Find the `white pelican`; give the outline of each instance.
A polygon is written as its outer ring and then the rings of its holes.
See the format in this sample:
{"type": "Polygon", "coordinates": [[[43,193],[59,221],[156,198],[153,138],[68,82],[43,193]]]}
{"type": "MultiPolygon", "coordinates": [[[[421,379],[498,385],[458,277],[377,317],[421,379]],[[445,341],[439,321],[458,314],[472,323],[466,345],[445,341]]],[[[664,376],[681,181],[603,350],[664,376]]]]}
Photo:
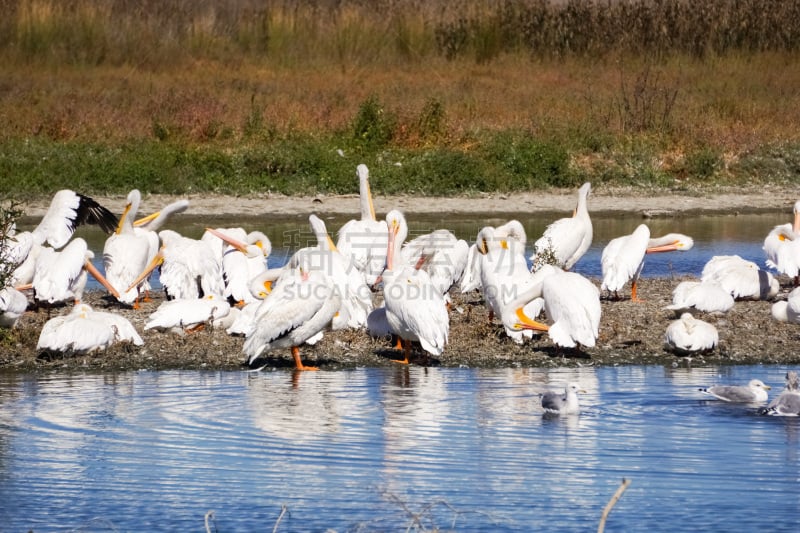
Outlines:
{"type": "Polygon", "coordinates": [[[585,393],[577,383],[569,383],[566,387],[563,393],[551,391],[546,392],[541,395],[541,403],[546,415],[572,415],[580,413],[580,407],[578,397],[578,392],[585,393]]]}
{"type": "Polygon", "coordinates": [[[169,204],[160,210],[134,221],[134,227],[152,232],[156,232],[160,230],[163,225],[175,214],[181,213],[187,210],[190,204],[188,200],[184,199],[180,199],[169,204]]]}
{"type": "Polygon", "coordinates": [[[5,287],[0,292],[0,327],[7,328],[13,328],[26,310],[28,305],[28,299],[23,293],[11,287],[5,287]]]}
{"type": "Polygon", "coordinates": [[[253,231],[245,234],[244,230],[236,231],[229,229],[217,229],[207,228],[203,239],[210,235],[217,237],[227,245],[221,253],[221,262],[225,287],[224,296],[242,305],[260,300],[257,295],[252,292],[250,285],[252,279],[264,273],[267,269],[267,258],[271,252],[271,242],[263,232],[253,231]]]}
{"type": "Polygon", "coordinates": [[[135,287],[157,267],[161,267],[160,280],[166,291],[169,298],[177,298],[192,299],[213,294],[221,296],[224,292],[224,285],[220,260],[208,242],[184,237],[172,230],[161,230],[158,234],[161,241],[161,248],[154,258],[128,289],[135,287]]]}
{"type": "Polygon", "coordinates": [[[765,402],[768,398],[768,390],[772,390],[770,386],[765,384],[759,379],[752,379],[745,385],[716,385],[698,390],[716,398],[727,402],[744,403],[758,403],[765,402]]]}
{"type": "Polygon", "coordinates": [[[587,205],[587,200],[591,190],[591,185],[587,182],[579,188],[577,206],[572,217],[559,219],[549,225],[542,236],[534,244],[535,253],[531,256],[534,271],[544,264],[553,264],[569,271],[591,246],[593,235],[593,228],[587,205]]]}
{"type": "Polygon", "coordinates": [[[144,330],[181,328],[191,331],[200,329],[207,323],[226,317],[230,311],[230,306],[226,300],[218,295],[210,294],[201,298],[179,298],[163,302],[149,317],[149,321],[144,325],[144,330]]]}
{"type": "Polygon", "coordinates": [[[331,322],[341,306],[341,297],[323,273],[317,270],[309,270],[303,261],[300,266],[289,268],[281,277],[269,295],[259,306],[257,320],[252,331],[244,343],[243,350],[247,357],[247,362],[251,367],[263,352],[278,349],[290,348],[297,370],[315,370],[317,368],[303,365],[298,347],[312,338],[317,338],[320,334],[331,322]]]}
{"type": "Polygon", "coordinates": [[[764,240],[763,249],[766,255],[766,266],[792,278],[796,286],[800,280],[800,199],[793,205],[793,222],[775,226],[764,240]]]}
{"type": "Polygon", "coordinates": [[[768,404],[766,408],[762,409],[759,413],[774,416],[800,416],[800,379],[795,371],[787,371],[785,378],[786,381],[784,390],[768,404]]]}
{"type": "Polygon", "coordinates": [[[719,283],[715,281],[707,281],[703,282],[687,280],[679,283],[673,291],[673,303],[665,308],[679,312],[687,312],[693,309],[703,312],[712,313],[717,312],[726,313],[733,307],[735,302],[733,296],[719,283]]]}
{"type": "Polygon", "coordinates": [[[399,258],[401,245],[407,234],[408,229],[403,214],[396,210],[392,210],[387,214],[386,219],[389,229],[386,268],[382,274],[386,319],[392,331],[402,339],[404,355],[404,359],[398,362],[408,364],[412,341],[418,341],[426,352],[435,356],[441,355],[448,339],[449,329],[449,318],[445,301],[439,289],[434,286],[427,272],[407,265],[397,265],[394,258],[399,258]]]}
{"type": "Polygon", "coordinates": [[[665,335],[665,341],[667,348],[677,353],[682,355],[712,350],[719,343],[719,338],[717,330],[712,324],[695,318],[689,313],[683,313],[679,319],[672,322],[668,325],[665,335]]]}
{"type": "MultiPolygon", "coordinates": [[[[135,231],[134,226],[134,220],[138,211],[141,199],[141,193],[136,189],[132,189],[127,197],[127,202],[115,232],[107,238],[103,251],[103,261],[106,277],[109,282],[120,294],[119,301],[137,308],[139,307],[140,288],[144,280],[137,285],[131,286],[138,274],[144,270],[150,260],[151,239],[145,231],[135,231]]],[[[152,233],[156,243],[158,239],[155,233],[152,233]]]]}
{"type": "Polygon", "coordinates": [[[350,220],[339,229],[336,247],[343,256],[351,258],[356,268],[363,273],[366,283],[370,286],[375,284],[385,265],[388,236],[388,229],[385,220],[376,220],[376,216],[369,183],[369,171],[366,165],[359,163],[356,172],[359,179],[360,191],[359,195],[361,216],[360,220],[350,220]]]}
{"type": "Polygon", "coordinates": [[[469,252],[469,245],[463,240],[457,238],[451,231],[444,229],[440,229],[418,237],[404,244],[401,250],[402,261],[409,265],[416,265],[427,272],[433,284],[445,298],[449,299],[448,291],[454,285],[459,282],[467,265],[467,259],[469,252]]]}
{"type": "Polygon", "coordinates": [[[541,267],[543,279],[540,283],[545,312],[551,324],[548,330],[549,337],[557,346],[571,348],[578,346],[594,347],[598,336],[601,313],[600,295],[599,290],[591,281],[579,274],[565,271],[551,265],[541,267]]]}
{"type": "Polygon", "coordinates": [[[631,300],[637,301],[637,283],[644,264],[646,254],[673,251],[687,251],[693,247],[693,240],[689,237],[681,234],[673,233],[657,238],[650,238],[650,230],[646,224],[640,224],[632,234],[612,239],[603,250],[601,258],[602,276],[601,290],[612,291],[617,299],[618,293],[628,281],[632,281],[631,294],[631,300]]]}
{"type": "Polygon", "coordinates": [[[143,345],[143,341],[131,323],[124,317],[111,313],[95,311],[88,304],[78,304],[68,314],[55,317],[46,322],[42,328],[36,349],[51,351],[73,353],[86,353],[98,350],[103,350],[117,342],[130,342],[137,346],[143,345]]]}
{"type": "Polygon", "coordinates": [[[117,225],[117,219],[115,215],[91,198],[68,190],[61,190],[55,194],[43,218],[33,230],[18,233],[13,229],[0,254],[5,260],[17,266],[11,277],[11,285],[28,285],[32,282],[37,260],[41,250],[46,244],[56,249],[62,248],[69,240],[78,226],[85,224],[96,224],[106,233],[112,233],[117,225]]]}
{"type": "Polygon", "coordinates": [[[744,299],[765,300],[770,299],[777,295],[780,288],[779,283],[772,274],[758,267],[754,262],[746,260],[736,255],[731,256],[714,256],[704,266],[701,276],[701,281],[716,281],[736,299],[744,299]]]}
{"type": "MultiPolygon", "coordinates": [[[[298,255],[307,254],[306,266],[313,270],[320,270],[330,281],[339,293],[341,302],[341,307],[332,328],[337,330],[342,327],[361,328],[367,324],[367,317],[373,309],[371,290],[367,285],[363,276],[354,266],[351,258],[340,253],[327,232],[325,222],[312,213],[308,219],[317,240],[317,245],[316,249],[298,251],[298,255]]],[[[299,256],[289,261],[293,266],[297,264],[299,256]]]]}
{"type": "Polygon", "coordinates": [[[87,280],[87,272],[92,274],[112,295],[119,299],[119,293],[92,264],[93,252],[89,250],[86,241],[81,238],[75,238],[60,251],[47,247],[42,248],[37,261],[32,284],[35,300],[52,305],[73,300],[76,304],[80,303],[87,280]]]}
{"type": "Polygon", "coordinates": [[[771,313],[774,318],[779,321],[795,324],[800,324],[800,287],[797,287],[790,292],[786,300],[776,301],[771,308],[771,313]]]}

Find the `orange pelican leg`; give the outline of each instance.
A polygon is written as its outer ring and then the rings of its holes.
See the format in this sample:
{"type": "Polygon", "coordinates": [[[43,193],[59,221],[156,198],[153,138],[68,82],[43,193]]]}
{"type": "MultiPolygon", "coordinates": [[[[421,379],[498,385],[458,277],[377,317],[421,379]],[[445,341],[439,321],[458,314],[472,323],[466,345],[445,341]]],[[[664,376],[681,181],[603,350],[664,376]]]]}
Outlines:
{"type": "Polygon", "coordinates": [[[404,359],[400,360],[392,360],[395,362],[401,364],[409,364],[409,358],[411,350],[411,340],[400,339],[402,343],[403,349],[404,359]]]}
{"type": "Polygon", "coordinates": [[[291,347],[291,351],[295,364],[297,370],[302,370],[315,371],[319,369],[316,367],[303,365],[300,356],[299,348],[295,346],[291,347]]]}

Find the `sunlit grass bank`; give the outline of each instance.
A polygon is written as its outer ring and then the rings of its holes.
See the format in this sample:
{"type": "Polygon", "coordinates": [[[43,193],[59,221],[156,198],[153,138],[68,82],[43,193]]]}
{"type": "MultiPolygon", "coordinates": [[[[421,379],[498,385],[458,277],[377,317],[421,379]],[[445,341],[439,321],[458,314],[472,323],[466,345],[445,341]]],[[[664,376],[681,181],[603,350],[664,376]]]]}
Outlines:
{"type": "Polygon", "coordinates": [[[264,1],[0,0],[0,57],[5,65],[0,85],[0,191],[7,195],[41,194],[63,186],[121,194],[134,185],[147,192],[180,193],[209,191],[242,194],[271,191],[284,193],[355,192],[354,166],[364,161],[372,168],[376,192],[442,194],[573,186],[587,179],[614,184],[671,187],[700,184],[791,183],[800,180],[800,90],[800,0],[765,2],[618,1],[613,3],[521,1],[264,1]]]}

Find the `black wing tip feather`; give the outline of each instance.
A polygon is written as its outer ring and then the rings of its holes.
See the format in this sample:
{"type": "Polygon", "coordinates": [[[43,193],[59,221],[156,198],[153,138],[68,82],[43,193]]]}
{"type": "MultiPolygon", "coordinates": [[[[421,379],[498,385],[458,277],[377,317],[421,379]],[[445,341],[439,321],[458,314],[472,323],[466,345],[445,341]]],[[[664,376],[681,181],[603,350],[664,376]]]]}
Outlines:
{"type": "Polygon", "coordinates": [[[107,234],[111,234],[115,232],[119,222],[118,217],[91,197],[78,193],[76,193],[79,198],[79,204],[76,217],[72,222],[72,230],[76,229],[78,225],[87,224],[97,225],[107,234]]]}

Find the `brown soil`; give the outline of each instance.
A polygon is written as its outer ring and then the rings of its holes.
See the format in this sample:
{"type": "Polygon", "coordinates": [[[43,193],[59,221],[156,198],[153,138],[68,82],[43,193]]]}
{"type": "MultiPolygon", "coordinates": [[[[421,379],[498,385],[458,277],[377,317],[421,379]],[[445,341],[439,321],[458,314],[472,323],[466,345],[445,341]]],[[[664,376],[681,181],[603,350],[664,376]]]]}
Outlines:
{"type": "MultiPolygon", "coordinates": [[[[490,324],[480,293],[462,295],[455,290],[449,343],[442,357],[428,360],[420,349],[415,350],[412,364],[450,367],[559,366],[635,364],[684,365],[688,360],[665,351],[662,339],[668,323],[676,318],[674,312],[662,309],[671,301],[671,291],[680,279],[645,279],[640,281],[640,302],[603,300],[600,334],[596,347],[583,351],[557,350],[546,335],[522,345],[517,345],[507,337],[498,322],[490,324]]],[[[35,348],[40,328],[48,316],[48,310],[26,312],[15,331],[8,334],[0,360],[0,369],[8,371],[173,369],[244,369],[243,338],[229,336],[224,331],[208,329],[193,333],[144,331],[145,346],[117,345],[104,352],[71,356],[40,354],[35,348]]],[[[739,301],[727,315],[706,315],[700,316],[718,327],[721,343],[715,351],[691,358],[692,365],[718,364],[800,363],[797,347],[800,334],[798,326],[776,322],[770,315],[770,301],[739,301]]],[[[304,362],[328,370],[357,367],[395,365],[391,360],[400,354],[391,348],[390,339],[372,339],[363,331],[328,332],[322,341],[314,346],[302,346],[301,351],[304,362]]],[[[93,292],[85,300],[94,307],[118,312],[130,319],[140,333],[148,316],[162,301],[159,295],[138,310],[122,308],[99,292],[93,292]]],[[[275,368],[292,368],[292,362],[288,350],[269,354],[261,363],[275,368]]],[[[785,285],[781,293],[784,298],[789,288],[785,285]]],[[[64,310],[51,310],[53,315],[64,310]]]]}
{"type": "MultiPolygon", "coordinates": [[[[520,346],[507,338],[498,322],[490,324],[480,293],[462,295],[454,290],[449,346],[440,358],[428,361],[418,352],[415,364],[480,367],[645,364],[671,364],[686,361],[663,350],[663,333],[675,314],[662,308],[671,302],[671,292],[680,279],[645,279],[640,282],[640,296],[645,302],[603,300],[600,336],[596,347],[580,352],[557,350],[546,336],[520,346]]],[[[243,339],[208,329],[197,333],[144,332],[144,347],[118,346],[97,354],[74,356],[46,356],[35,349],[40,329],[49,313],[45,310],[27,312],[14,331],[0,333],[0,371],[27,371],[88,368],[110,370],[187,368],[208,369],[242,369],[244,364],[243,339]]],[[[676,191],[594,190],[589,202],[591,213],[640,212],[646,217],[667,214],[729,213],[779,210],[787,213],[787,221],[797,194],[796,190],[778,187],[761,187],[757,189],[702,191],[676,191]]],[[[691,364],[798,363],[799,326],[776,322],[770,315],[770,301],[741,301],[726,315],[701,317],[715,324],[720,334],[720,346],[714,352],[694,357],[691,364]]],[[[375,202],[380,213],[396,206],[407,213],[497,213],[568,212],[575,206],[574,190],[522,194],[451,198],[379,197],[375,202]]],[[[292,198],[282,197],[238,198],[214,196],[191,198],[191,212],[222,215],[234,212],[240,215],[324,213],[353,215],[357,210],[357,197],[292,198]]],[[[360,366],[392,365],[391,359],[397,356],[387,339],[373,339],[361,331],[329,332],[318,345],[301,348],[303,360],[327,370],[360,366]]],[[[141,334],[146,318],[162,301],[157,297],[137,311],[121,308],[99,293],[88,294],[86,301],[97,308],[117,311],[128,317],[141,334]]],[[[26,216],[42,216],[50,200],[44,198],[25,206],[26,216]]],[[[291,368],[289,353],[275,353],[263,362],[271,366],[291,368]]],[[[160,208],[175,198],[145,197],[143,211],[160,208]]],[[[116,212],[121,211],[124,198],[96,198],[116,212]]],[[[781,299],[791,289],[788,279],[782,279],[781,299]]]]}

